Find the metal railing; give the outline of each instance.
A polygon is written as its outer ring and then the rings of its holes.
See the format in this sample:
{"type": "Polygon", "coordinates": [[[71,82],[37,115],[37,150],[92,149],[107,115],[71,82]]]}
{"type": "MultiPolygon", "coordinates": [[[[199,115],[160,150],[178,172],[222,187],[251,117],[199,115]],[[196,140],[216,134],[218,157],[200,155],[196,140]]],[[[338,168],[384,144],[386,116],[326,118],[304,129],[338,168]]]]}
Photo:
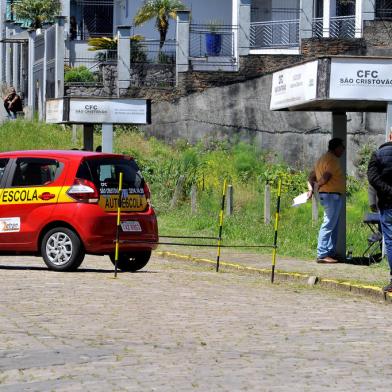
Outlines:
{"type": "Polygon", "coordinates": [[[151,40],[135,41],[130,41],[131,49],[131,63],[144,63],[167,64],[175,64],[176,60],[176,52],[177,44],[175,40],[167,40],[164,42],[162,48],[159,40],[151,40]]]}
{"type": "Polygon", "coordinates": [[[376,18],[383,19],[391,19],[392,17],[392,0],[376,0],[375,5],[375,14],[376,18]]]}
{"type": "Polygon", "coordinates": [[[265,48],[274,48],[295,47],[299,47],[299,19],[295,19],[291,20],[283,20],[259,22],[252,22],[250,28],[250,49],[265,48]]]}
{"type": "MultiPolygon", "coordinates": [[[[330,18],[330,38],[346,38],[350,39],[355,37],[355,15],[349,16],[336,16],[330,18]]],[[[313,37],[317,37],[319,38],[323,37],[323,18],[314,18],[313,20],[312,27],[313,37]]]]}
{"type": "Polygon", "coordinates": [[[147,40],[143,41],[130,41],[131,49],[130,74],[129,77],[130,86],[139,88],[143,87],[154,88],[172,88],[176,83],[176,56],[177,42],[174,40],[168,40],[164,42],[162,46],[159,40],[147,40]]]}
{"type": "Polygon", "coordinates": [[[226,25],[216,25],[212,27],[206,24],[191,24],[190,29],[190,57],[200,58],[203,57],[234,57],[234,33],[238,26],[226,25]]]}
{"type": "Polygon", "coordinates": [[[70,5],[70,31],[71,39],[82,40],[86,40],[91,37],[112,36],[113,32],[113,14],[114,4],[113,0],[71,0],[70,5]]]}
{"type": "Polygon", "coordinates": [[[113,63],[117,62],[117,50],[104,50],[90,51],[87,46],[83,45],[76,45],[73,47],[66,47],[65,52],[65,62],[68,64],[72,64],[72,66],[84,65],[90,68],[91,64],[108,63],[108,62],[113,63]]]}

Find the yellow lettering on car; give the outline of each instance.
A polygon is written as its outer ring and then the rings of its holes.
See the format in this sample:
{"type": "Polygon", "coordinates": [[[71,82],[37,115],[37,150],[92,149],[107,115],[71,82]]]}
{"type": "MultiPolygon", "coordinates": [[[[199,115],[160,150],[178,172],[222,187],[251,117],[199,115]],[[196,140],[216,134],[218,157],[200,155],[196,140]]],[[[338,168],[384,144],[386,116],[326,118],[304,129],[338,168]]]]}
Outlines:
{"type": "MultiPolygon", "coordinates": [[[[144,211],[147,206],[147,202],[145,196],[137,194],[133,194],[122,198],[121,210],[125,212],[137,212],[144,211]]],[[[101,195],[99,200],[99,204],[101,208],[108,212],[112,212],[117,211],[118,205],[118,195],[107,195],[103,196],[101,195]]]]}
{"type": "Polygon", "coordinates": [[[4,188],[0,194],[0,205],[29,204],[54,203],[58,202],[58,197],[62,187],[48,187],[35,187],[13,188],[4,188]]]}

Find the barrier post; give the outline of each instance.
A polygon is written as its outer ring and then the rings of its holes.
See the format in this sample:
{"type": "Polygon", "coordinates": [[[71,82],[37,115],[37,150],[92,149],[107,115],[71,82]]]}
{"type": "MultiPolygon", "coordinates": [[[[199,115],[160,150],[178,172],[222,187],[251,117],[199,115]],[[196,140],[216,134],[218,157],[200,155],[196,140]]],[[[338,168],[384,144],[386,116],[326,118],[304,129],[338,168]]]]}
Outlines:
{"type": "Polygon", "coordinates": [[[270,224],[271,222],[271,204],[270,206],[271,200],[271,193],[270,184],[268,183],[265,184],[264,201],[264,223],[266,224],[270,224]]]}
{"type": "Polygon", "coordinates": [[[274,237],[274,244],[272,256],[272,260],[271,279],[271,283],[274,283],[274,277],[276,261],[277,248],[278,230],[279,216],[280,210],[280,206],[281,190],[282,182],[281,178],[279,178],[278,185],[277,204],[275,216],[274,237]]]}
{"type": "Polygon", "coordinates": [[[219,270],[220,253],[221,247],[222,234],[223,222],[223,218],[225,202],[225,199],[227,187],[227,181],[225,178],[223,186],[222,201],[220,213],[219,226],[218,244],[217,251],[217,257],[216,272],[220,271],[219,270]]]}
{"type": "Polygon", "coordinates": [[[116,279],[117,275],[117,267],[119,252],[119,236],[120,232],[121,216],[122,193],[122,191],[123,173],[121,171],[119,174],[119,183],[118,196],[117,217],[116,237],[115,250],[115,271],[114,276],[116,279]]]}

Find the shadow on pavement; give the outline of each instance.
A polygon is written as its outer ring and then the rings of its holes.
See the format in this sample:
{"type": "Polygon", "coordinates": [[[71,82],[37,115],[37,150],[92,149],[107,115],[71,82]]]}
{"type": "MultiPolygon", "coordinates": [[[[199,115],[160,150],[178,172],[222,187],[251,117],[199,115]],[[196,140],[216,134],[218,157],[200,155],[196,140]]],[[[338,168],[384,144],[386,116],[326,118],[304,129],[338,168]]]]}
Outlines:
{"type": "Polygon", "coordinates": [[[381,253],[377,254],[376,254],[369,257],[352,257],[351,259],[347,259],[343,261],[339,262],[345,264],[358,265],[362,265],[369,266],[372,264],[379,263],[382,261],[382,257],[381,253]]]}
{"type": "MultiPolygon", "coordinates": [[[[45,271],[57,273],[68,273],[66,274],[75,273],[97,273],[110,274],[114,274],[114,269],[104,269],[84,268],[80,268],[75,271],[69,271],[65,272],[49,270],[47,267],[29,266],[16,266],[4,265],[0,265],[0,270],[18,270],[22,271],[26,270],[39,271],[45,271]]],[[[143,271],[129,272],[125,272],[118,270],[118,274],[152,274],[159,273],[156,271],[143,271]]]]}

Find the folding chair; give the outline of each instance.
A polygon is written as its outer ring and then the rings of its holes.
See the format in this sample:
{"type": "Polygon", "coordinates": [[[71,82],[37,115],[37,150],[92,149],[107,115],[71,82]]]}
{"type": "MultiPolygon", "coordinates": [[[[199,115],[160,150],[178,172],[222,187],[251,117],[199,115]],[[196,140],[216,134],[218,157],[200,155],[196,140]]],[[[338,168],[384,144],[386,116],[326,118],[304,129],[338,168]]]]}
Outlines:
{"type": "Polygon", "coordinates": [[[369,264],[380,261],[382,256],[383,242],[383,238],[381,230],[381,226],[379,213],[367,213],[362,221],[370,228],[371,232],[367,240],[368,242],[368,246],[364,252],[362,257],[368,258],[369,264]]]}

